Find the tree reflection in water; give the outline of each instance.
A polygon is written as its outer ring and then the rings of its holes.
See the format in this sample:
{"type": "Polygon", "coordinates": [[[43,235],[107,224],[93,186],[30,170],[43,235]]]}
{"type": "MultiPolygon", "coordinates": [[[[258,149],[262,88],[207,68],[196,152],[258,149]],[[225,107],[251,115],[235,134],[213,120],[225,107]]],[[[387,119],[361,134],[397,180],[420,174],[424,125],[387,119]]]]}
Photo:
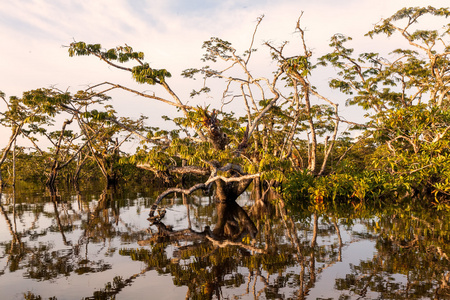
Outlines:
{"type": "MultiPolygon", "coordinates": [[[[243,199],[237,202],[216,204],[212,199],[200,196],[172,198],[167,205],[166,217],[151,220],[150,227],[145,217],[155,197],[117,190],[105,189],[97,194],[77,191],[60,195],[55,191],[44,196],[24,194],[16,195],[13,191],[3,194],[0,203],[2,219],[0,237],[0,286],[18,273],[23,275],[21,287],[14,286],[16,299],[76,299],[121,299],[127,295],[127,291],[140,288],[140,277],[146,283],[161,275],[170,276],[174,286],[186,287],[185,297],[191,299],[311,299],[312,295],[333,299],[449,299],[449,261],[450,249],[449,216],[421,208],[404,207],[386,208],[381,211],[366,207],[310,211],[287,212],[282,200],[276,198],[264,209],[252,210],[251,201],[243,199]],[[329,282],[324,282],[326,273],[346,263],[345,254],[349,246],[365,240],[374,241],[374,255],[351,265],[347,274],[340,274],[329,282]],[[65,278],[75,285],[89,278],[95,285],[66,295],[58,280],[65,278]],[[34,294],[26,287],[32,283],[50,285],[54,282],[59,282],[46,292],[54,294],[43,296],[42,289],[33,289],[41,295],[34,294]],[[322,285],[335,286],[331,294],[319,290],[322,285]],[[132,271],[123,268],[123,259],[136,266],[132,271]],[[364,230],[356,230],[355,225],[363,226],[364,230]]],[[[141,297],[146,298],[149,291],[143,286],[141,297]]]]}
{"type": "Polygon", "coordinates": [[[344,277],[336,279],[336,289],[349,291],[341,295],[355,294],[365,297],[371,294],[382,295],[383,299],[450,299],[450,264],[448,255],[450,254],[450,226],[448,214],[440,214],[424,210],[413,210],[409,208],[405,210],[396,210],[381,216],[377,221],[373,220],[366,222],[367,228],[376,235],[376,254],[369,260],[361,261],[359,265],[351,265],[351,272],[344,277]]]}

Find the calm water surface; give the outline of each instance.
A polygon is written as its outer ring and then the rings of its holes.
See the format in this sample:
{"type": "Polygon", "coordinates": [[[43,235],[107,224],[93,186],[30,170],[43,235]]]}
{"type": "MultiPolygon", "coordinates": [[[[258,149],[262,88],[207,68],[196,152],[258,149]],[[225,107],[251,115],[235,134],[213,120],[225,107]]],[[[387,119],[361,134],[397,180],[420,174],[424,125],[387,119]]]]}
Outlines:
{"type": "Polygon", "coordinates": [[[214,202],[211,198],[200,195],[187,198],[173,197],[164,201],[165,215],[160,222],[152,224],[146,219],[157,192],[149,190],[88,190],[59,192],[57,198],[44,191],[32,191],[20,188],[15,191],[3,190],[0,209],[0,299],[338,299],[450,299],[450,247],[449,214],[422,210],[416,212],[412,207],[395,207],[378,210],[361,207],[346,211],[335,210],[300,211],[286,215],[279,201],[261,214],[251,213],[253,202],[249,194],[242,195],[238,202],[251,216],[259,232],[253,240],[247,235],[233,241],[212,239],[208,234],[219,222],[214,202]]]}

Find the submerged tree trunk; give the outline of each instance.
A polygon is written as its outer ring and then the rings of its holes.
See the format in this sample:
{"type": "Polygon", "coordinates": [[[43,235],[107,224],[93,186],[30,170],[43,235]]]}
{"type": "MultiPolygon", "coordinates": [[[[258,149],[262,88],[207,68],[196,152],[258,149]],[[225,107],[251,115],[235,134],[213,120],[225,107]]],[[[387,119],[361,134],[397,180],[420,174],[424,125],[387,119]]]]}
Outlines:
{"type": "Polygon", "coordinates": [[[116,185],[118,181],[117,177],[115,173],[111,174],[107,174],[106,179],[106,183],[107,187],[112,187],[116,186],[116,185]]]}
{"type": "Polygon", "coordinates": [[[55,164],[52,168],[47,177],[46,184],[49,187],[54,187],[56,182],[56,180],[58,173],[58,164],[56,161],[55,164]]]}
{"type": "Polygon", "coordinates": [[[239,239],[244,233],[249,233],[252,238],[256,237],[257,229],[253,222],[243,208],[236,203],[236,199],[247,189],[252,180],[248,179],[240,182],[236,182],[226,183],[221,180],[216,181],[216,209],[219,220],[213,231],[214,235],[219,238],[228,238],[232,240],[239,239]]]}
{"type": "Polygon", "coordinates": [[[215,226],[213,233],[214,237],[219,238],[225,238],[233,240],[237,240],[241,239],[244,234],[248,233],[252,237],[250,238],[255,238],[257,231],[257,229],[255,225],[243,208],[233,201],[228,203],[217,203],[216,208],[218,217],[218,221],[215,226]]]}
{"type": "Polygon", "coordinates": [[[219,220],[212,234],[215,238],[223,238],[236,239],[248,232],[252,238],[257,234],[257,229],[253,222],[245,211],[236,203],[236,199],[246,190],[255,177],[259,177],[260,174],[245,175],[239,174],[239,168],[230,164],[221,168],[213,167],[214,170],[210,178],[204,183],[200,183],[195,185],[189,189],[173,188],[167,190],[158,196],[150,211],[148,220],[154,224],[158,223],[165,216],[165,210],[158,210],[158,205],[167,195],[178,192],[183,194],[188,195],[199,189],[208,190],[211,184],[215,183],[215,200],[217,204],[216,208],[219,220]],[[218,170],[231,173],[233,177],[214,176],[218,170]]]}

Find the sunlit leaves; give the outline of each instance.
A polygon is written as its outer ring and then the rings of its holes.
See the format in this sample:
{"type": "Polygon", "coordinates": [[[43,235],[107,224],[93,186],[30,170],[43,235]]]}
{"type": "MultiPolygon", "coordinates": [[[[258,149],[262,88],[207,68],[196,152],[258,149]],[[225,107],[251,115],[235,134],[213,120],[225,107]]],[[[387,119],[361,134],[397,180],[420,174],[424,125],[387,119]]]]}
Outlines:
{"type": "Polygon", "coordinates": [[[153,69],[146,63],[144,64],[133,67],[132,72],[133,78],[139,83],[146,83],[151,85],[155,85],[155,84],[164,82],[166,78],[170,78],[172,76],[171,75],[167,70],[163,69],[153,69]]]}
{"type": "Polygon", "coordinates": [[[165,83],[166,78],[171,78],[171,74],[165,69],[155,69],[150,67],[148,63],[143,62],[144,57],[144,53],[134,51],[133,48],[127,45],[123,46],[120,46],[106,50],[102,49],[100,44],[87,44],[83,42],[75,42],[70,44],[69,49],[69,56],[79,55],[80,56],[86,56],[93,55],[120,69],[126,70],[131,72],[134,79],[139,83],[144,83],[152,85],[165,83]],[[133,60],[139,64],[131,68],[120,66],[115,62],[122,64],[133,60]]]}
{"type": "Polygon", "coordinates": [[[84,42],[75,42],[70,44],[68,51],[70,57],[75,55],[80,56],[94,55],[99,56],[107,60],[116,61],[123,63],[128,61],[132,59],[140,60],[144,58],[143,52],[136,52],[128,45],[124,46],[120,46],[106,50],[102,50],[101,44],[87,44],[84,42]]]}
{"type": "MultiPolygon", "coordinates": [[[[370,31],[367,35],[371,36],[382,33],[389,36],[393,34],[397,29],[394,23],[401,20],[406,19],[407,21],[406,29],[411,25],[417,23],[419,18],[427,14],[437,17],[448,17],[450,14],[450,10],[447,8],[436,8],[429,6],[427,7],[414,7],[404,8],[400,10],[389,18],[385,19],[379,24],[374,27],[374,30],[370,31]]],[[[410,37],[412,41],[416,35],[412,35],[413,36],[410,37]]]]}
{"type": "Polygon", "coordinates": [[[291,58],[286,60],[284,67],[288,72],[291,71],[295,71],[299,73],[300,75],[304,77],[311,74],[311,70],[313,67],[309,60],[310,59],[306,56],[296,56],[298,57],[291,58]]]}
{"type": "Polygon", "coordinates": [[[47,114],[54,117],[56,113],[64,107],[62,106],[69,104],[72,99],[70,93],[61,93],[53,91],[49,89],[39,89],[23,93],[22,103],[29,107],[34,107],[40,109],[41,112],[47,114]]]}
{"type": "Polygon", "coordinates": [[[75,42],[70,44],[70,46],[68,50],[70,58],[71,57],[75,56],[73,55],[82,56],[89,55],[95,53],[99,53],[101,49],[101,45],[99,44],[87,44],[84,42],[75,42]]]}
{"type": "MultiPolygon", "coordinates": [[[[376,25],[367,35],[372,36],[380,34],[391,36],[396,32],[398,37],[406,41],[404,49],[394,49],[387,58],[375,52],[357,53],[351,46],[352,38],[339,33],[330,40],[331,51],[319,58],[317,63],[312,62],[311,53],[304,44],[303,54],[296,53],[288,57],[284,55],[287,41],[276,47],[267,43],[279,75],[271,80],[255,78],[247,64],[254,50],[252,45],[240,56],[230,42],[217,37],[205,41],[203,61],[214,63],[216,69],[207,66],[185,70],[182,75],[188,79],[201,75],[205,81],[213,78],[224,80],[227,86],[223,97],[235,102],[243,99],[247,114],[240,118],[225,113],[211,112],[208,107],[187,110],[183,117],[165,118],[176,126],[176,131],[149,130],[148,137],[156,141],[145,159],[161,172],[182,164],[208,167],[207,161],[215,160],[221,163],[236,161],[249,173],[263,172],[263,179],[284,182],[287,173],[309,166],[313,155],[315,164],[317,148],[326,149],[329,137],[322,143],[317,143],[316,138],[333,132],[340,119],[333,103],[319,104],[310,95],[318,96],[320,91],[310,84],[312,71],[319,66],[328,66],[336,70],[336,76],[328,81],[330,87],[347,95],[347,105],[357,105],[366,110],[369,122],[359,128],[367,128],[366,136],[373,135],[366,149],[358,149],[359,160],[356,164],[349,160],[341,162],[335,153],[331,155],[351,170],[368,171],[378,182],[372,181],[360,174],[347,178],[341,174],[329,174],[337,185],[320,178],[306,190],[317,200],[345,195],[359,200],[381,194],[378,183],[384,182],[386,189],[405,195],[425,186],[430,189],[430,183],[437,183],[442,195],[447,189],[440,187],[442,176],[438,175],[439,170],[429,167],[447,154],[449,120],[444,112],[450,108],[448,95],[450,79],[448,48],[448,28],[419,28],[423,16],[448,17],[450,13],[447,8],[410,7],[403,9],[376,25]],[[218,152],[212,139],[206,138],[211,118],[218,123],[230,142],[218,152]],[[253,119],[258,122],[247,141],[246,128],[251,127],[253,119]],[[396,177],[395,181],[384,180],[382,170],[396,177]],[[265,115],[259,118],[259,113],[264,110],[265,115]],[[165,143],[158,143],[160,137],[164,139],[165,143]],[[262,92],[256,96],[256,89],[262,92]],[[268,91],[274,92],[268,97],[268,91]]],[[[164,69],[155,69],[143,61],[144,55],[127,46],[104,49],[99,45],[80,42],[70,44],[69,55],[94,55],[117,68],[131,72],[135,82],[165,85],[170,73],[164,69]],[[127,62],[135,62],[135,66],[127,67],[127,62]]],[[[108,117],[99,112],[90,111],[83,115],[93,121],[107,121],[108,117]]],[[[190,97],[210,92],[210,87],[205,84],[193,90],[190,97]]],[[[317,158],[326,160],[324,153],[317,158]]],[[[42,107],[50,111],[50,107],[42,107]]]]}
{"type": "Polygon", "coordinates": [[[231,54],[235,51],[234,47],[233,49],[230,42],[229,42],[216,37],[213,37],[209,40],[204,42],[202,48],[206,50],[206,55],[205,53],[202,59],[204,61],[206,61],[210,60],[211,61],[216,62],[219,57],[223,59],[227,59],[231,57],[231,54]]]}
{"type": "Polygon", "coordinates": [[[107,113],[109,112],[101,112],[97,110],[93,110],[91,111],[87,111],[82,114],[82,117],[91,119],[97,121],[104,121],[111,116],[107,113]]]}

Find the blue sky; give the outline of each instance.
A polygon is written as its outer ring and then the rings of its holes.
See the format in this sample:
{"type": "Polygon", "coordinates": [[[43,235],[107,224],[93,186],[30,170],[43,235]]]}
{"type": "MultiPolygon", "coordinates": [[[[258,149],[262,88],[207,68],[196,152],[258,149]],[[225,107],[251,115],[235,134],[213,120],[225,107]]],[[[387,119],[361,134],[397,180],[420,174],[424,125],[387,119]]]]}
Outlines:
{"type": "MultiPolygon", "coordinates": [[[[267,52],[261,44],[267,40],[278,42],[295,39],[294,30],[297,19],[303,10],[302,23],[305,29],[308,46],[316,53],[322,53],[328,50],[328,40],[335,33],[342,33],[354,37],[354,48],[380,52],[385,46],[362,36],[383,17],[388,17],[402,7],[432,5],[439,8],[447,1],[437,0],[348,0],[343,1],[327,0],[286,0],[268,1],[244,0],[238,1],[194,0],[188,1],[178,0],[16,0],[3,2],[0,8],[0,89],[8,96],[19,96],[25,91],[37,88],[55,86],[62,90],[76,91],[106,80],[136,87],[128,74],[111,68],[91,57],[69,58],[65,46],[75,40],[102,44],[106,49],[126,43],[146,54],[146,60],[156,68],[166,68],[172,73],[171,84],[181,98],[187,99],[194,82],[180,78],[179,74],[183,69],[201,66],[202,42],[212,36],[217,36],[232,42],[235,47],[244,51],[248,46],[258,16],[265,15],[255,42],[260,52],[267,52]]],[[[119,95],[114,104],[125,115],[148,114],[151,119],[159,118],[162,110],[167,109],[169,114],[173,109],[128,95],[119,95]]],[[[255,68],[262,72],[271,68],[270,60],[261,60],[255,68]]],[[[154,87],[136,86],[142,90],[159,93],[154,87]]],[[[0,149],[4,135],[0,128],[0,149]]],[[[203,99],[204,103],[221,99],[203,99]]]]}

